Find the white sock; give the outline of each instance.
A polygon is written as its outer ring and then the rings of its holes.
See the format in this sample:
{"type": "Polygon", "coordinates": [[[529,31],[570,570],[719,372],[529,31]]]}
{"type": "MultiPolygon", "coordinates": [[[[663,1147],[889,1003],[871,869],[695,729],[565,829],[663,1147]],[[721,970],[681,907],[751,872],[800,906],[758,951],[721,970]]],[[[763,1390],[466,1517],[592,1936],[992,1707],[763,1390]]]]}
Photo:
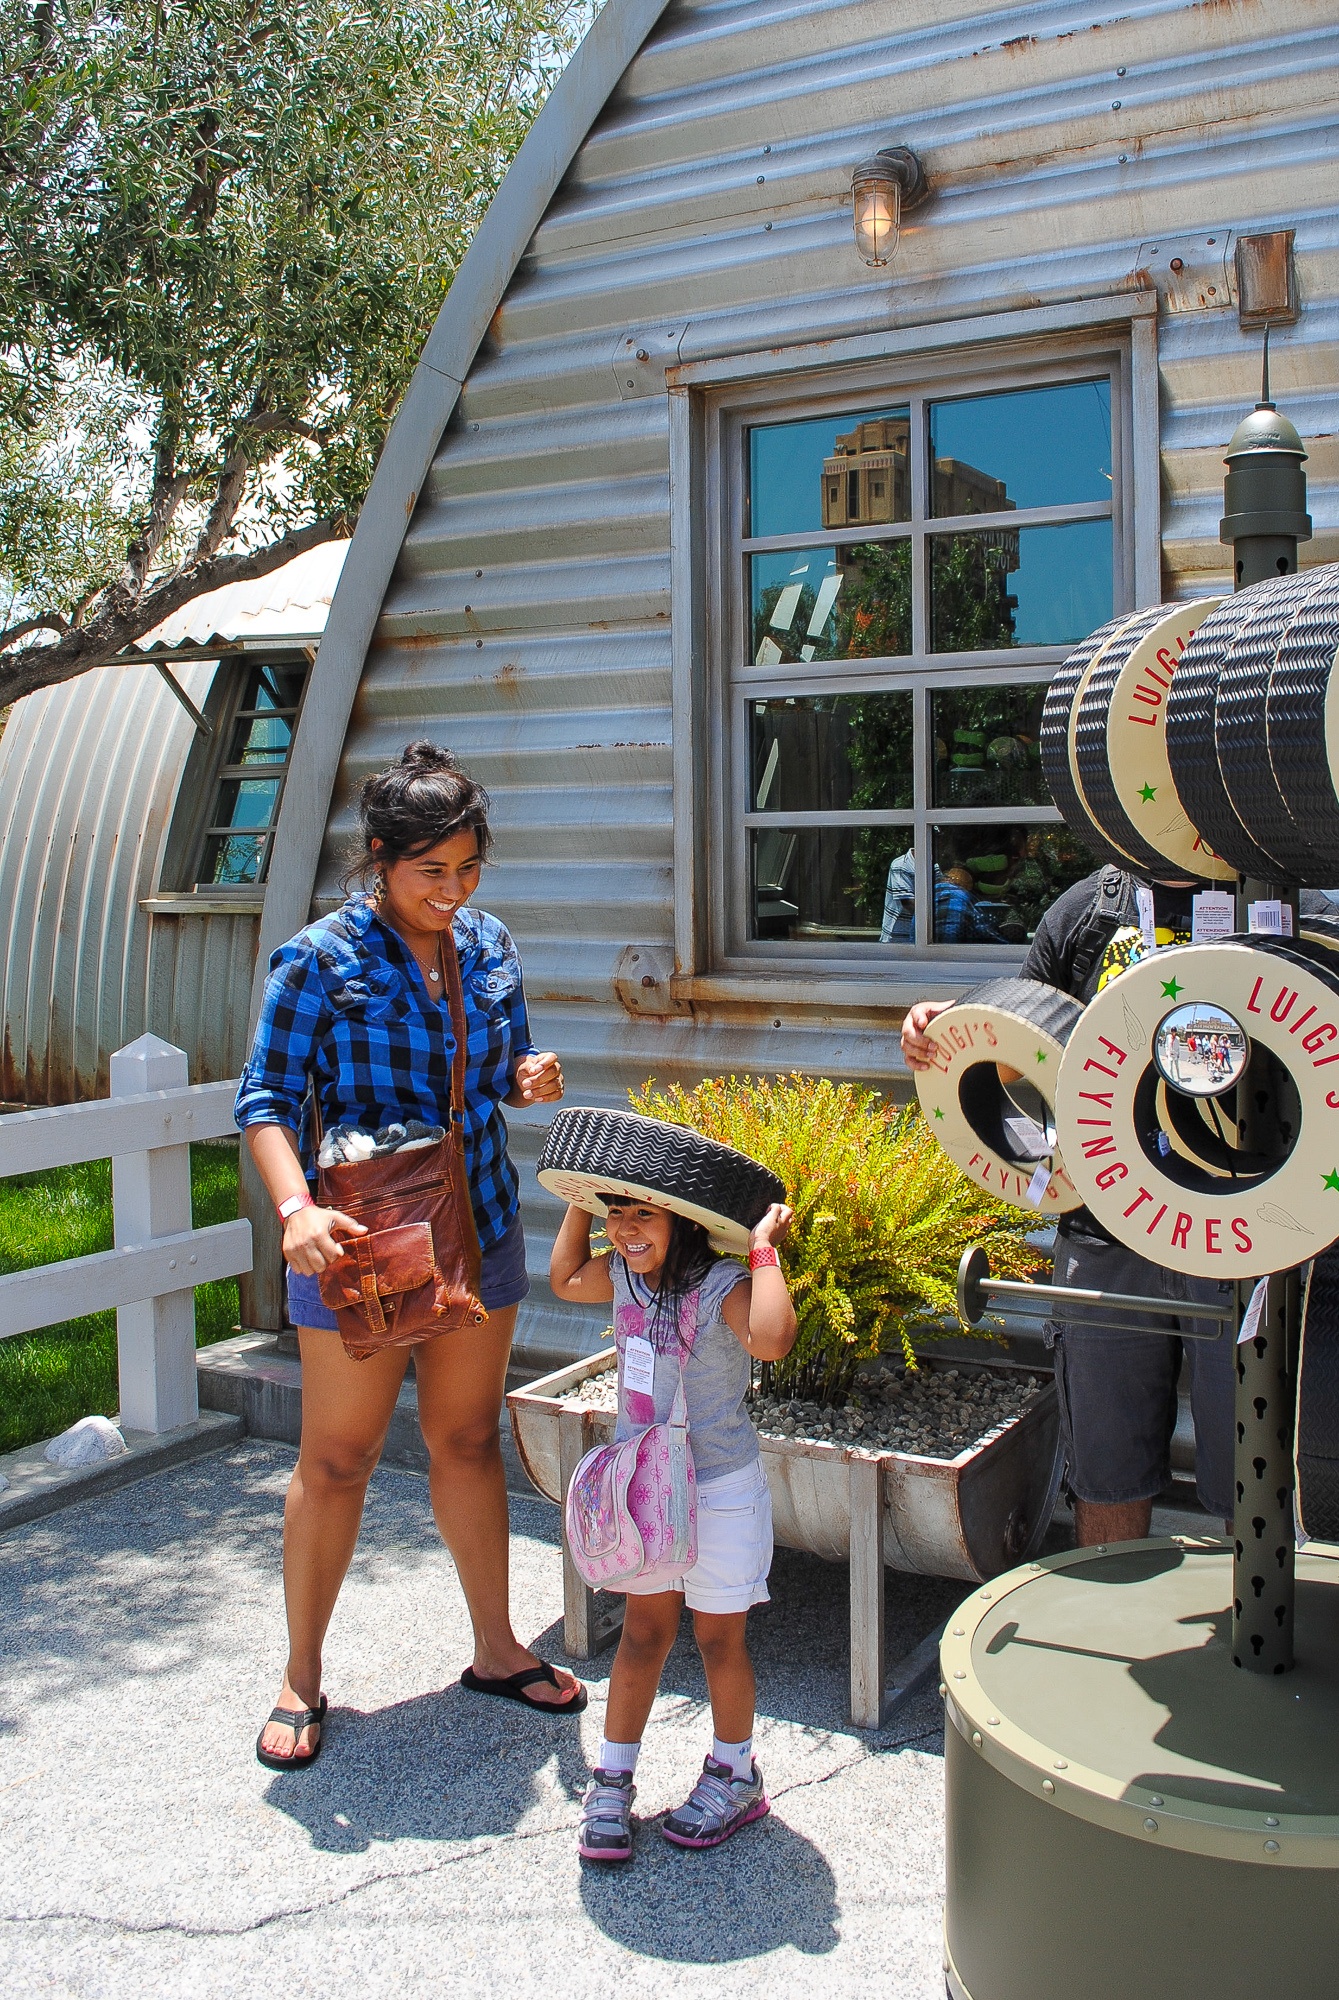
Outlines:
{"type": "Polygon", "coordinates": [[[621,1743],[602,1738],[596,1767],[602,1771],[634,1773],[640,1747],[640,1741],[632,1743],[621,1743]]]}
{"type": "Polygon", "coordinates": [[[727,1743],[714,1736],[712,1756],[716,1762],[730,1766],[735,1779],[748,1780],[752,1777],[753,1741],[752,1736],[738,1743],[727,1743]]]}

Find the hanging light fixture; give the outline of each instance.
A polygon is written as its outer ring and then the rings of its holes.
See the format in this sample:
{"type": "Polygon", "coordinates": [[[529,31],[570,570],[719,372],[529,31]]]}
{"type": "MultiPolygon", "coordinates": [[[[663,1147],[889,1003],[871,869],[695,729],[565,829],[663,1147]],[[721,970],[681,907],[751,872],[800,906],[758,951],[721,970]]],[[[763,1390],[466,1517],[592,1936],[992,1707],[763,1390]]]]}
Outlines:
{"type": "Polygon", "coordinates": [[[919,157],[905,147],[892,147],[881,150],[855,167],[852,182],[853,225],[857,248],[865,263],[872,267],[886,267],[895,252],[899,236],[902,213],[918,205],[930,192],[919,157]]]}

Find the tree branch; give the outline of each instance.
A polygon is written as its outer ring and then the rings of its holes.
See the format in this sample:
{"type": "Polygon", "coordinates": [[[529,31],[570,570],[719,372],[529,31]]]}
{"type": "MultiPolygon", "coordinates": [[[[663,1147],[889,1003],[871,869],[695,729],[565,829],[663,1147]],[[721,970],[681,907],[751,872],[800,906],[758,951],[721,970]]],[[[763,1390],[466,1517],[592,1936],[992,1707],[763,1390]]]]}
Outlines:
{"type": "Polygon", "coordinates": [[[124,661],[125,649],[186,603],[227,584],[262,579],[309,549],[352,532],[352,519],[344,514],[338,514],[293,531],[263,548],[192,563],[131,603],[118,602],[110,591],[103,606],[82,629],[66,631],[53,645],[6,645],[9,635],[0,636],[0,708],[46,686],[60,684],[92,668],[124,661]]]}
{"type": "Polygon", "coordinates": [[[0,632],[0,648],[7,648],[15,641],[34,631],[48,630],[63,634],[69,630],[69,622],[56,612],[27,620],[0,632]]]}

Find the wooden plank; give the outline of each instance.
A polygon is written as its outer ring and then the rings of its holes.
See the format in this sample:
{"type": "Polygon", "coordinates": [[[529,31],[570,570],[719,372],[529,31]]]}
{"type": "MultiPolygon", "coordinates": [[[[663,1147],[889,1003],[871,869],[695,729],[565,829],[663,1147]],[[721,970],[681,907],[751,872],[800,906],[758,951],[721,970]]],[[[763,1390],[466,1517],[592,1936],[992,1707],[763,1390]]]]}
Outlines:
{"type": "Polygon", "coordinates": [[[13,1113],[0,1119],[0,1178],[24,1173],[235,1134],[233,1108],[239,1080],[233,1080],[13,1113]]]}
{"type": "Polygon", "coordinates": [[[850,1500],[850,1681],[851,1719],[858,1728],[878,1729],[883,1717],[885,1665],[885,1590],[883,1536],[883,1485],[881,1460],[854,1458],[849,1462],[850,1500]]]}
{"type": "MultiPolygon", "coordinates": [[[[563,1561],[564,1616],[564,1650],[571,1659],[591,1660],[617,1635],[622,1626],[623,1600],[589,1589],[571,1561],[566,1536],[565,1509],[560,1502],[563,1561]]],[[[595,1443],[593,1413],[576,1408],[562,1408],[558,1418],[561,1489],[564,1499],[577,1465],[595,1443]]]]}
{"type": "Polygon", "coordinates": [[[240,1220],[157,1238],[152,1241],[0,1276],[0,1338],[8,1338],[111,1307],[120,1307],[240,1273],[249,1268],[251,1257],[251,1225],[240,1220]]]}

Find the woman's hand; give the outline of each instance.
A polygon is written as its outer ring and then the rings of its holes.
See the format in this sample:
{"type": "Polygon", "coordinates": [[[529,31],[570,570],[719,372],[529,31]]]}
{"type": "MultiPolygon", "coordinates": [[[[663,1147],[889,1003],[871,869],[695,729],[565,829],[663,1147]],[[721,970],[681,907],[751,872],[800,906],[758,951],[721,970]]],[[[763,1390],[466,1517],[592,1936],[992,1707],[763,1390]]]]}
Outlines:
{"type": "Polygon", "coordinates": [[[316,1276],[343,1258],[344,1250],[334,1233],[337,1229],[347,1236],[359,1236],[367,1233],[366,1227],[342,1212],[317,1205],[310,1205],[298,1210],[286,1219],[283,1235],[283,1256],[293,1270],[303,1275],[316,1276]]]}
{"type": "Polygon", "coordinates": [[[784,1203],[773,1203],[750,1233],[749,1248],[775,1247],[785,1240],[794,1222],[794,1210],[784,1203]]]}
{"type": "Polygon", "coordinates": [[[506,1102],[517,1106],[560,1100],[564,1094],[564,1078],[557,1055],[552,1052],[530,1054],[520,1059],[513,1074],[513,1089],[506,1102]]]}
{"type": "Polygon", "coordinates": [[[928,1033],[929,1026],[936,1016],[957,1003],[950,1001],[922,1001],[913,1004],[906,1012],[901,1029],[901,1050],[907,1066],[913,1071],[924,1071],[931,1067],[935,1052],[935,1046],[928,1033]]]}

